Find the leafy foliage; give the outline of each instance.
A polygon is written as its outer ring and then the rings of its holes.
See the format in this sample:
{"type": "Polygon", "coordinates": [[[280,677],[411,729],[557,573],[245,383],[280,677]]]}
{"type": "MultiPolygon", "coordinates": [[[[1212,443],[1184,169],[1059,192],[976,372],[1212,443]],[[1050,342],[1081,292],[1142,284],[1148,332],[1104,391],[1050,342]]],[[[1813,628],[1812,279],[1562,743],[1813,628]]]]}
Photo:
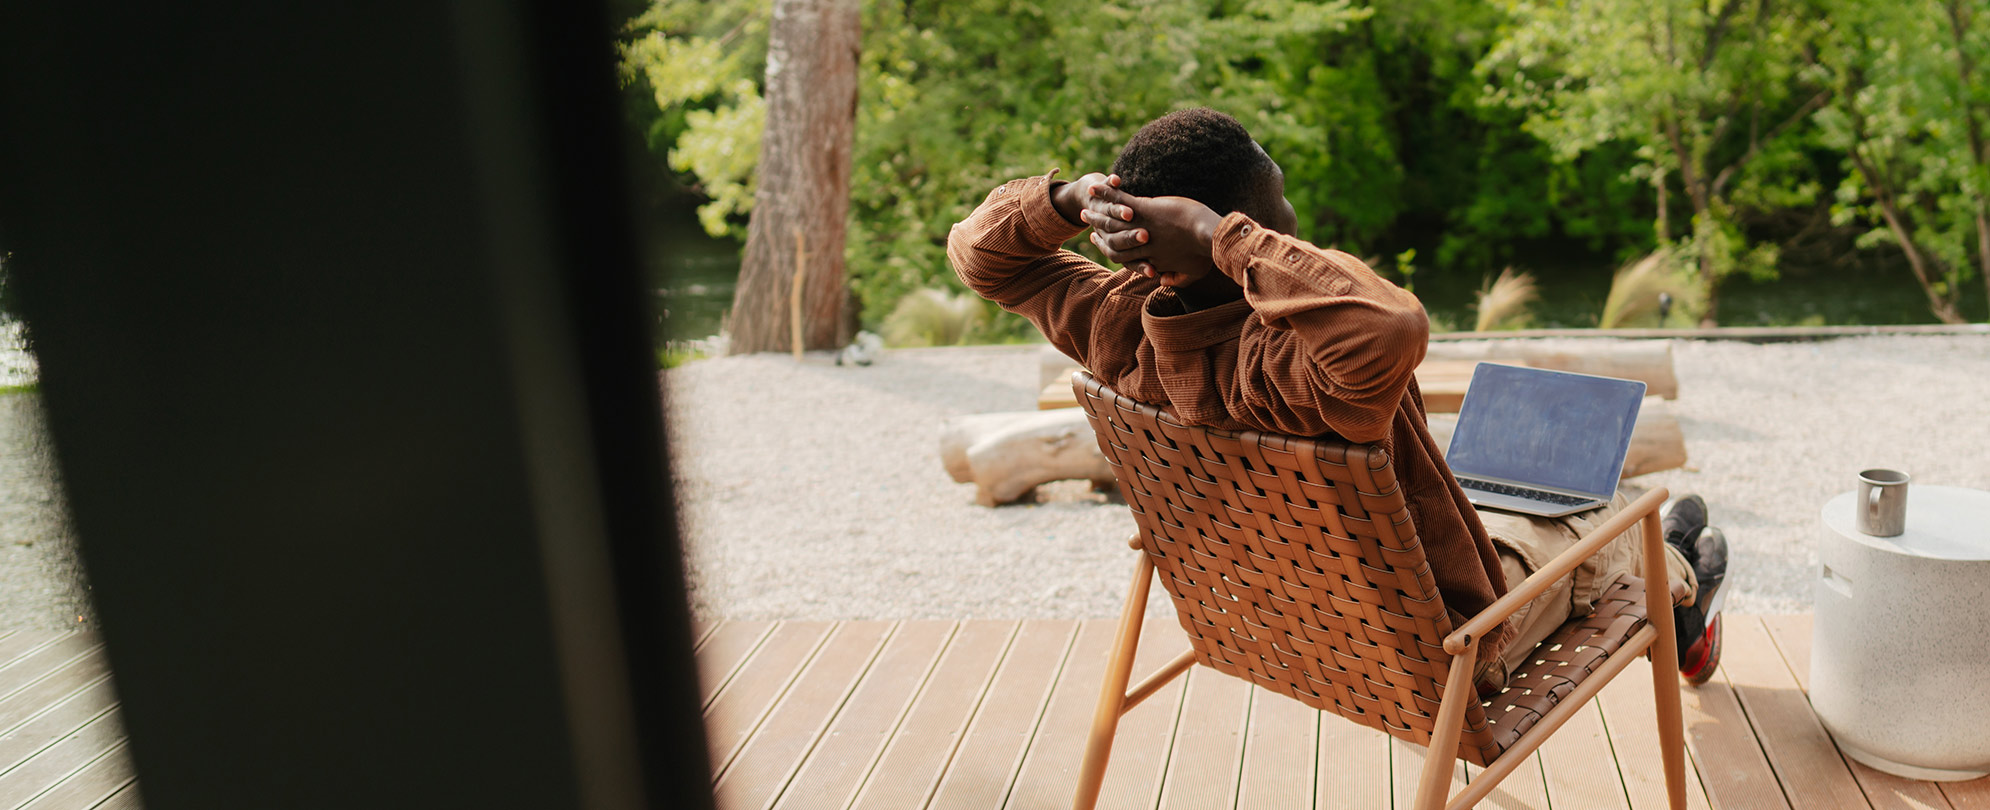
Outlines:
{"type": "Polygon", "coordinates": [[[887,344],[896,347],[939,346],[954,345],[966,342],[986,321],[989,307],[981,298],[969,293],[953,293],[931,288],[923,288],[904,295],[882,325],[883,337],[887,344]]]}
{"type": "MultiPolygon", "coordinates": [[[[1782,258],[1777,238],[1761,224],[1835,200],[1836,227],[1864,232],[1863,247],[1894,249],[1901,229],[1887,227],[1872,178],[1851,165],[1855,147],[1881,166],[1930,262],[1932,285],[1952,297],[1969,277],[1987,182],[1982,151],[1970,154],[1968,122],[1990,111],[1990,81],[1964,79],[1957,58],[1990,59],[1990,20],[1945,27],[1951,8],[1974,9],[1975,0],[1390,0],[865,0],[847,271],[867,324],[878,325],[914,289],[959,289],[943,255],[946,232],[1001,181],[1060,168],[1069,176],[1105,167],[1137,126],[1171,109],[1206,104],[1238,117],[1282,166],[1303,237],[1365,256],[1402,257],[1383,266],[1430,292],[1468,295],[1488,273],[1539,258],[1593,264],[1598,295],[1608,268],[1659,249],[1694,278],[1690,309],[1713,318],[1724,278],[1774,278],[1782,258]]],[[[621,42],[626,81],[649,92],[639,116],[654,150],[706,199],[699,216],[709,233],[743,239],[758,155],[769,0],[654,0],[621,42]]],[[[1028,328],[1005,314],[973,332],[981,339],[1016,337],[1028,328]]]]}
{"type": "Polygon", "coordinates": [[[738,0],[707,3],[690,0],[659,0],[629,25],[632,32],[644,32],[621,45],[623,79],[628,82],[640,81],[652,91],[655,108],[659,113],[648,136],[651,146],[666,152],[671,169],[697,179],[694,188],[710,198],[698,211],[701,223],[710,235],[745,238],[745,215],[750,211],[755,190],[754,173],[766,110],[758,82],[766,51],[766,9],[764,3],[738,0]]]}
{"type": "Polygon", "coordinates": [[[1986,197],[1990,195],[1990,155],[1985,154],[1984,118],[1990,115],[1990,94],[1980,67],[1990,56],[1990,21],[1967,0],[1916,0],[1905,5],[1915,13],[1902,13],[1874,3],[1837,0],[1830,8],[1831,24],[1822,42],[1835,91],[1834,102],[1816,116],[1823,143],[1844,155],[1845,175],[1837,190],[1833,215],[1837,222],[1862,225],[1861,246],[1890,246],[1903,252],[1928,298],[1931,312],[1943,321],[1960,322],[1959,301],[1965,283],[1990,263],[1978,240],[1984,238],[1986,197]]]}
{"type": "Polygon", "coordinates": [[[1231,112],[1262,137],[1294,129],[1275,86],[1264,78],[1262,65],[1284,42],[1336,29],[1357,15],[1341,2],[1262,1],[1231,8],[1225,3],[1136,0],[1072,10],[1064,4],[1014,3],[1003,0],[948,0],[941,2],[871,3],[866,12],[852,197],[853,214],[849,271],[867,321],[876,321],[912,289],[937,283],[958,286],[945,266],[946,232],[1002,181],[1059,167],[1070,173],[1103,169],[1139,125],[1174,108],[1204,104],[1231,112]]]}
{"type": "MultiPolygon", "coordinates": [[[[1743,271],[1758,278],[1776,274],[1774,246],[1751,245],[1738,226],[1743,209],[1801,205],[1818,190],[1801,152],[1807,131],[1800,125],[1829,95],[1810,88],[1822,77],[1807,47],[1817,20],[1802,4],[1785,1],[1611,0],[1571,3],[1554,0],[1507,0],[1511,21],[1478,69],[1488,82],[1487,101],[1525,112],[1525,127],[1565,160],[1618,142],[1634,147],[1630,175],[1649,182],[1661,201],[1676,187],[1688,204],[1689,217],[1679,247],[1682,256],[1697,264],[1709,311],[1720,279],[1743,271]]],[[[1658,207],[1659,240],[1671,242],[1667,202],[1658,207]]]]}

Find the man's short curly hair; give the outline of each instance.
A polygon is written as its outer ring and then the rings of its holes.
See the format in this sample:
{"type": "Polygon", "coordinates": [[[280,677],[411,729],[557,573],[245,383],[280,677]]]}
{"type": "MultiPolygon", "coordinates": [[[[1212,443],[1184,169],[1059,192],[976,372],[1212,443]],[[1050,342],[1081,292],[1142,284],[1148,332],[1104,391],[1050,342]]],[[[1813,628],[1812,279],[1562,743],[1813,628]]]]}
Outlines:
{"type": "Polygon", "coordinates": [[[1221,214],[1246,208],[1245,213],[1262,219],[1268,212],[1250,210],[1261,191],[1274,175],[1276,166],[1236,119],[1210,108],[1193,108],[1170,113],[1150,122],[1133,135],[1114,162],[1111,171],[1120,176],[1124,191],[1139,196],[1181,196],[1195,199],[1221,214]]]}

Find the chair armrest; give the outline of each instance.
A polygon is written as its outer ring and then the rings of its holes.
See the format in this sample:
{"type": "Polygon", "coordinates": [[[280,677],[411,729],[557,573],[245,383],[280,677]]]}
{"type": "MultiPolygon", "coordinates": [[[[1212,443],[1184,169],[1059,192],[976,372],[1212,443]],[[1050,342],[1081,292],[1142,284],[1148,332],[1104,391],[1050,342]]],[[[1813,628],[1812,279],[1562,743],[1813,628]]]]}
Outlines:
{"type": "Polygon", "coordinates": [[[1557,580],[1573,572],[1577,567],[1650,513],[1654,513],[1670,494],[1666,488],[1660,487],[1644,494],[1526,579],[1453,632],[1444,641],[1445,650],[1454,655],[1462,654],[1477,640],[1544,592],[1557,580]]]}

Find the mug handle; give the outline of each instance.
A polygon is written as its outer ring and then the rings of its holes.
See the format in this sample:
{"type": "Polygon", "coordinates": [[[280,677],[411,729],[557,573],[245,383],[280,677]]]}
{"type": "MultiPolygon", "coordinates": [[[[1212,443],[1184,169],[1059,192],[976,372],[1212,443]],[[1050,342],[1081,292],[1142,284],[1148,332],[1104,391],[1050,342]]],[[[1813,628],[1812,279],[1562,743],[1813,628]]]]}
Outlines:
{"type": "Polygon", "coordinates": [[[1879,502],[1882,495],[1882,488],[1878,487],[1868,487],[1867,508],[1868,513],[1876,516],[1879,502]]]}

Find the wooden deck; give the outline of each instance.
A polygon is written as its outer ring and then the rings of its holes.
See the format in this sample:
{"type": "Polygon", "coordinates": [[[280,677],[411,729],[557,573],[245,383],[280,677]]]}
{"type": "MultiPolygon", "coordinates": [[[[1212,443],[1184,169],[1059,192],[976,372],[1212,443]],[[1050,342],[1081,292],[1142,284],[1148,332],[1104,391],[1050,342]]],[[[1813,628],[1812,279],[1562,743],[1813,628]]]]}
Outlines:
{"type": "MultiPolygon", "coordinates": [[[[724,622],[699,628],[698,653],[717,794],[725,810],[816,810],[932,808],[1067,808],[1115,623],[1104,621],[835,622],[724,622]]],[[[1424,750],[1199,667],[1128,714],[1122,722],[1099,808],[1384,808],[1408,805],[1424,750]]],[[[1899,779],[1850,762],[1837,752],[1807,703],[1810,617],[1729,617],[1722,670],[1709,685],[1683,690],[1693,808],[1990,810],[1990,779],[1941,784],[1899,779]]],[[[1503,808],[1664,808],[1648,669],[1638,661],[1480,806],[1503,808]]],[[[1172,620],[1150,620],[1135,679],[1185,648],[1172,620]]]]}
{"type": "Polygon", "coordinates": [[[138,797],[107,660],[97,639],[90,634],[27,631],[0,634],[0,730],[0,810],[137,810],[138,797]]]}

